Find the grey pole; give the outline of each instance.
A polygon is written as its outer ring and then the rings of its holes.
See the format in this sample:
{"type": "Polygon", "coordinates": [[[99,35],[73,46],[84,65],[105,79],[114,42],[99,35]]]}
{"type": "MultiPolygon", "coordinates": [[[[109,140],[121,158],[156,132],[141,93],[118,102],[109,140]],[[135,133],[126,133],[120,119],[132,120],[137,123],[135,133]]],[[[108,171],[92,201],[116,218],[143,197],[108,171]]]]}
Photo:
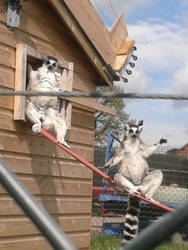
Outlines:
{"type": "Polygon", "coordinates": [[[174,233],[181,229],[184,225],[188,223],[188,201],[187,201],[182,204],[182,205],[172,212],[169,213],[161,217],[161,218],[146,229],[141,232],[134,240],[126,245],[122,246],[119,250],[148,250],[152,249],[158,245],[160,243],[167,239],[174,233]]]}
{"type": "Polygon", "coordinates": [[[14,199],[32,221],[34,223],[47,239],[54,249],[59,250],[77,250],[72,243],[67,237],[65,233],[62,231],[58,225],[42,206],[36,201],[34,197],[18,179],[15,174],[11,172],[4,162],[4,161],[0,159],[0,182],[8,192],[14,199]]]}

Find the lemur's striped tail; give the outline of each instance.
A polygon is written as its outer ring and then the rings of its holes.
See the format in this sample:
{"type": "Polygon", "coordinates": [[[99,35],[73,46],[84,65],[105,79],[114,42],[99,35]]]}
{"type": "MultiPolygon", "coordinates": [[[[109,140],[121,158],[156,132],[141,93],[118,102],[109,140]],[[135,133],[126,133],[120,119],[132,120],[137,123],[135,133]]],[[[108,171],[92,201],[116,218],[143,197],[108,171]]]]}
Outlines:
{"type": "Polygon", "coordinates": [[[140,208],[139,204],[140,202],[138,198],[131,196],[129,196],[128,204],[127,209],[126,215],[125,216],[125,220],[123,234],[123,239],[121,243],[121,245],[123,245],[127,243],[135,237],[137,237],[136,236],[138,232],[139,220],[138,216],[140,208]]]}

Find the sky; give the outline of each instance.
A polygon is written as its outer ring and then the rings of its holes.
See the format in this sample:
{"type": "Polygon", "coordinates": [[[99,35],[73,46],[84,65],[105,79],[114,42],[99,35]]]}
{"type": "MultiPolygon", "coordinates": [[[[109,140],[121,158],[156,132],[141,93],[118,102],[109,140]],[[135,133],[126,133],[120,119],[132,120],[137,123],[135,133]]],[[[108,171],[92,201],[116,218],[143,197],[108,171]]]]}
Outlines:
{"type": "MultiPolygon", "coordinates": [[[[136,41],[137,50],[134,54],[139,58],[136,62],[136,66],[132,71],[132,75],[127,77],[129,79],[128,83],[121,82],[115,83],[121,86],[125,92],[177,94],[188,94],[188,0],[90,0],[96,10],[105,24],[108,28],[112,25],[118,15],[123,12],[128,31],[128,39],[132,39],[136,41]]],[[[144,128],[142,134],[142,140],[147,144],[152,144],[157,142],[162,136],[168,140],[167,148],[179,148],[188,143],[188,101],[140,100],[130,100],[126,102],[125,112],[133,119],[144,120],[144,128]]]]}

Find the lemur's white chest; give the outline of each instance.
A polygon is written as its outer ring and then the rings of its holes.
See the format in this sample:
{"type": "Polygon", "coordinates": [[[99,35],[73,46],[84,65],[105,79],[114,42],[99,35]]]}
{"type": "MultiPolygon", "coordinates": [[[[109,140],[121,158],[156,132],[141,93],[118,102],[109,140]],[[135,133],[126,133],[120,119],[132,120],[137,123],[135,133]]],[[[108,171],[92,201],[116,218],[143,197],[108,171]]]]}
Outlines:
{"type": "MultiPolygon", "coordinates": [[[[56,73],[52,71],[52,72],[47,69],[47,67],[43,66],[36,71],[31,72],[31,79],[33,80],[34,84],[34,90],[43,91],[57,91],[58,89],[58,81],[56,75],[56,73]]],[[[40,109],[45,110],[51,107],[55,108],[57,104],[57,97],[51,96],[35,96],[37,97],[33,97],[29,98],[30,102],[32,102],[40,111],[40,109]]],[[[31,88],[32,90],[32,86],[31,84],[31,88]]]]}
{"type": "Polygon", "coordinates": [[[137,152],[139,148],[139,141],[137,139],[133,139],[131,138],[127,140],[125,144],[125,146],[127,153],[137,154],[137,152]]]}
{"type": "Polygon", "coordinates": [[[39,70],[38,78],[38,82],[42,90],[54,90],[54,89],[57,85],[57,79],[55,75],[55,72],[53,72],[49,71],[46,67],[41,67],[39,70]]]}
{"type": "Polygon", "coordinates": [[[136,185],[139,185],[145,175],[146,175],[148,167],[146,160],[140,155],[139,151],[140,151],[139,147],[140,143],[140,140],[139,139],[135,139],[131,138],[127,140],[124,145],[125,149],[125,154],[124,152],[125,157],[123,159],[120,163],[120,165],[119,172],[128,179],[136,185]]]}

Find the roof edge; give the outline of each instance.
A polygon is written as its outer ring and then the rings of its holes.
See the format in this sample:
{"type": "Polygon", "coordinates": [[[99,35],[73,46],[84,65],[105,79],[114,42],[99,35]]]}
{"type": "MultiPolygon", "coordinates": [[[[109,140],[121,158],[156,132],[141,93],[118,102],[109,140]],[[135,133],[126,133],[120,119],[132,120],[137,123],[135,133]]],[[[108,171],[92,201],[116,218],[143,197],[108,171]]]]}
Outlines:
{"type": "Polygon", "coordinates": [[[55,11],[61,20],[65,24],[84,51],[88,58],[96,69],[99,74],[103,79],[106,83],[108,85],[111,87],[113,86],[113,77],[109,71],[108,73],[107,64],[104,60],[83,29],[65,2],[66,1],[60,0],[48,0],[48,1],[55,11]]]}

